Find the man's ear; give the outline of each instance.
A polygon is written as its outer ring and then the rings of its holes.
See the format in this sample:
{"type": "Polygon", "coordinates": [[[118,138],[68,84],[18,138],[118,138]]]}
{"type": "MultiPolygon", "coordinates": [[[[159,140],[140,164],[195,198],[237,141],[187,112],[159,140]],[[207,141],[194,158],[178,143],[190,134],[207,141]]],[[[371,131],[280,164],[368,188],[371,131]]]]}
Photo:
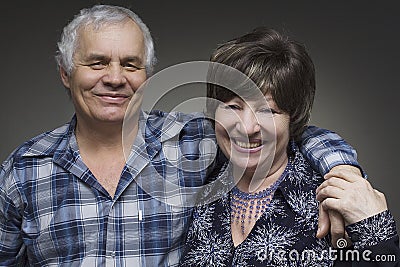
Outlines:
{"type": "Polygon", "coordinates": [[[60,75],[62,82],[63,83],[65,87],[69,89],[70,87],[70,78],[68,74],[63,67],[60,66],[59,69],[60,75]]]}

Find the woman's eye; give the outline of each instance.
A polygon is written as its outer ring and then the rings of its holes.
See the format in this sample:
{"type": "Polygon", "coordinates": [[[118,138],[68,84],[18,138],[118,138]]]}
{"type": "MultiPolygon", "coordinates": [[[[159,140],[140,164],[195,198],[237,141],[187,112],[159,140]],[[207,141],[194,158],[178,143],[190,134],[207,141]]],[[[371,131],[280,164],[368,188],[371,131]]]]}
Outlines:
{"type": "Polygon", "coordinates": [[[238,110],[240,109],[240,106],[235,104],[230,104],[232,105],[225,105],[226,110],[227,109],[238,110]]]}
{"type": "Polygon", "coordinates": [[[274,114],[278,114],[280,113],[275,110],[270,108],[265,108],[261,109],[258,111],[262,113],[274,115],[274,114]]]}

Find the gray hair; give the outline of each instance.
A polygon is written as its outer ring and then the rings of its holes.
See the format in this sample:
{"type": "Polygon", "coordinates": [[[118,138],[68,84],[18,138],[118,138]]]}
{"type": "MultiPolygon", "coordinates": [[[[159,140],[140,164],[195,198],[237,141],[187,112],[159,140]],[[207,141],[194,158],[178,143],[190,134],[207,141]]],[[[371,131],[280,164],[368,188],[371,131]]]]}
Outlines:
{"type": "Polygon", "coordinates": [[[149,29],[136,14],[129,9],[117,6],[103,5],[95,5],[94,7],[82,9],[69,24],[64,27],[60,42],[58,42],[58,50],[55,57],[59,68],[61,67],[70,75],[74,67],[73,58],[77,45],[79,36],[78,35],[79,28],[89,25],[93,25],[94,29],[98,29],[102,26],[110,24],[120,23],[127,19],[133,20],[141,30],[144,38],[145,52],[145,66],[147,75],[151,76],[156,61],[153,41],[149,29]]]}

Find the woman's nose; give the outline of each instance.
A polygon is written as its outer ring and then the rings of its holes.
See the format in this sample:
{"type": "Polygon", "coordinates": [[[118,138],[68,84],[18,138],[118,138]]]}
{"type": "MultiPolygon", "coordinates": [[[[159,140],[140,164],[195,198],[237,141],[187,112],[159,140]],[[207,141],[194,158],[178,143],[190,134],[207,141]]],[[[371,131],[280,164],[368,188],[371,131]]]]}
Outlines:
{"type": "Polygon", "coordinates": [[[243,111],[243,116],[240,116],[240,117],[236,124],[236,128],[241,134],[246,135],[251,135],[259,132],[260,130],[260,123],[259,121],[252,110],[248,110],[244,112],[243,111]]]}

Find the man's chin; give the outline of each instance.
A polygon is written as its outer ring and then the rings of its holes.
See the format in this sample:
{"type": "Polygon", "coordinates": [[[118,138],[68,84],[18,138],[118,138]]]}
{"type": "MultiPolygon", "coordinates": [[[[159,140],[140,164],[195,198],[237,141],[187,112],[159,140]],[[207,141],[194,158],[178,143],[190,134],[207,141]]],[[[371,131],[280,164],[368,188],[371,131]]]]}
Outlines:
{"type": "Polygon", "coordinates": [[[124,116],[118,115],[107,115],[105,116],[99,116],[97,119],[98,122],[103,123],[117,124],[121,124],[122,125],[124,121],[124,116]]]}

